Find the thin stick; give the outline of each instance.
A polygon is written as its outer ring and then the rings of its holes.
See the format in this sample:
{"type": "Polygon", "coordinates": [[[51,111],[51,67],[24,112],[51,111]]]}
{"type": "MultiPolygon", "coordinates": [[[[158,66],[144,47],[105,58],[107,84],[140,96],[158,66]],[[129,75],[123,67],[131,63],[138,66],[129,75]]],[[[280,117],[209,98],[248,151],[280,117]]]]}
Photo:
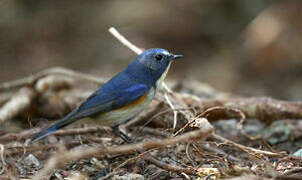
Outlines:
{"type": "Polygon", "coordinates": [[[238,124],[237,125],[238,130],[239,128],[240,133],[251,140],[253,140],[260,139],[261,137],[260,135],[256,136],[251,136],[244,132],[243,128],[243,124],[246,119],[246,115],[244,114],[242,110],[235,108],[226,108],[226,110],[230,110],[234,112],[239,114],[240,118],[240,120],[238,124]]]}
{"type": "Polygon", "coordinates": [[[171,108],[173,110],[174,118],[173,125],[173,129],[175,129],[177,124],[177,119],[178,111],[176,111],[174,106],[169,98],[167,93],[166,92],[164,96],[168,104],[171,108]]]}
{"type": "Polygon", "coordinates": [[[287,154],[283,152],[277,153],[261,150],[259,150],[254,148],[243,146],[245,145],[238,144],[232,141],[225,138],[214,133],[210,136],[225,143],[233,146],[246,152],[251,155],[256,156],[254,157],[259,157],[259,155],[264,155],[270,157],[283,157],[287,156],[287,154]]]}
{"type": "Polygon", "coordinates": [[[195,168],[189,167],[186,168],[174,165],[171,165],[160,161],[151,156],[143,156],[143,159],[150,162],[151,163],[165,170],[179,173],[184,173],[192,175],[196,175],[197,174],[197,170],[195,168]]]}
{"type": "Polygon", "coordinates": [[[117,28],[111,27],[108,31],[115,37],[124,45],[134,52],[139,55],[140,54],[144,51],[143,50],[139,48],[132,43],[128,40],[115,29],[117,28]]]}
{"type": "Polygon", "coordinates": [[[213,107],[206,110],[202,113],[197,116],[188,122],[173,135],[174,136],[176,136],[182,132],[186,128],[190,125],[196,120],[199,118],[203,118],[201,117],[207,118],[208,114],[216,110],[220,110],[224,108],[225,107],[221,107],[217,106],[218,107],[213,107]]]}

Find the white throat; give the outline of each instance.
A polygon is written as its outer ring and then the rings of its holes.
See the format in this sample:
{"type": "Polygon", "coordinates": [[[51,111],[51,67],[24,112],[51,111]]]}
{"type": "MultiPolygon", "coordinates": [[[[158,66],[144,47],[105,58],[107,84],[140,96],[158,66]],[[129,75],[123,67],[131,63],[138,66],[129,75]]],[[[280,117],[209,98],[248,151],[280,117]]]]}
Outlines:
{"type": "Polygon", "coordinates": [[[161,76],[157,81],[156,83],[156,87],[158,87],[162,85],[162,83],[164,80],[169,70],[171,63],[170,61],[168,65],[168,66],[161,76]]]}

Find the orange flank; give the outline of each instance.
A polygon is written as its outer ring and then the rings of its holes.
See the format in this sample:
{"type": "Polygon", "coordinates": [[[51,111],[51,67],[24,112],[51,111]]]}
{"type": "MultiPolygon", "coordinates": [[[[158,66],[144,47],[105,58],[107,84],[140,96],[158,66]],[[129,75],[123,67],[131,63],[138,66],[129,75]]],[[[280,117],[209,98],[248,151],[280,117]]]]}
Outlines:
{"type": "Polygon", "coordinates": [[[119,108],[105,112],[99,114],[99,115],[95,118],[101,120],[99,121],[101,125],[108,125],[113,126],[118,125],[127,121],[131,119],[137,115],[142,111],[149,105],[151,101],[154,96],[154,92],[155,92],[153,88],[151,88],[149,92],[138,98],[134,101],[133,102],[119,108]]]}
{"type": "Polygon", "coordinates": [[[142,96],[133,102],[125,106],[122,106],[124,107],[117,109],[120,110],[125,110],[129,108],[131,108],[137,105],[143,104],[146,100],[147,99],[146,95],[144,95],[142,96]]]}

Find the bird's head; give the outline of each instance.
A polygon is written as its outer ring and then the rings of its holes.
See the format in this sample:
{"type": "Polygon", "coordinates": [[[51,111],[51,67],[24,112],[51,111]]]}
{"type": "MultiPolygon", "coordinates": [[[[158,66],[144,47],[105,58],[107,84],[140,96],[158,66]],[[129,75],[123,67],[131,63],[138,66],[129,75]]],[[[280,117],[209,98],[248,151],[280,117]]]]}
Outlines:
{"type": "Polygon", "coordinates": [[[177,59],[183,57],[182,55],[175,55],[164,49],[156,48],[155,49],[151,49],[147,50],[137,57],[136,59],[147,68],[151,69],[152,71],[157,72],[157,71],[163,73],[168,67],[172,60],[177,59]]]}
{"type": "Polygon", "coordinates": [[[135,58],[132,62],[127,68],[131,75],[136,78],[143,81],[148,82],[154,85],[160,83],[157,81],[162,81],[165,77],[170,65],[173,60],[183,57],[182,55],[175,55],[164,49],[156,48],[152,49],[147,50],[135,58]]]}

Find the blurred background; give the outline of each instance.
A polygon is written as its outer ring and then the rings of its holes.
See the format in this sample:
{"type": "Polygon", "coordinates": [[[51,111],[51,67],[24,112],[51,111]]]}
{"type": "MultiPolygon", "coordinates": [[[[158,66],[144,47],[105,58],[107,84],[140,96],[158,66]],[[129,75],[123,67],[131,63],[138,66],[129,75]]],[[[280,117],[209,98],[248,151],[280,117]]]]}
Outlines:
{"type": "Polygon", "coordinates": [[[14,80],[53,66],[61,66],[107,78],[112,76],[123,69],[136,55],[121,44],[107,32],[109,27],[114,26],[132,42],[142,48],[162,47],[176,53],[184,54],[185,58],[173,64],[167,79],[176,81],[196,80],[207,83],[219,90],[239,95],[256,96],[269,96],[289,100],[302,100],[302,48],[302,2],[290,0],[285,1],[241,0],[225,1],[211,0],[133,0],[129,1],[121,0],[51,0],[47,1],[27,0],[0,0],[0,82],[14,80]]]}

